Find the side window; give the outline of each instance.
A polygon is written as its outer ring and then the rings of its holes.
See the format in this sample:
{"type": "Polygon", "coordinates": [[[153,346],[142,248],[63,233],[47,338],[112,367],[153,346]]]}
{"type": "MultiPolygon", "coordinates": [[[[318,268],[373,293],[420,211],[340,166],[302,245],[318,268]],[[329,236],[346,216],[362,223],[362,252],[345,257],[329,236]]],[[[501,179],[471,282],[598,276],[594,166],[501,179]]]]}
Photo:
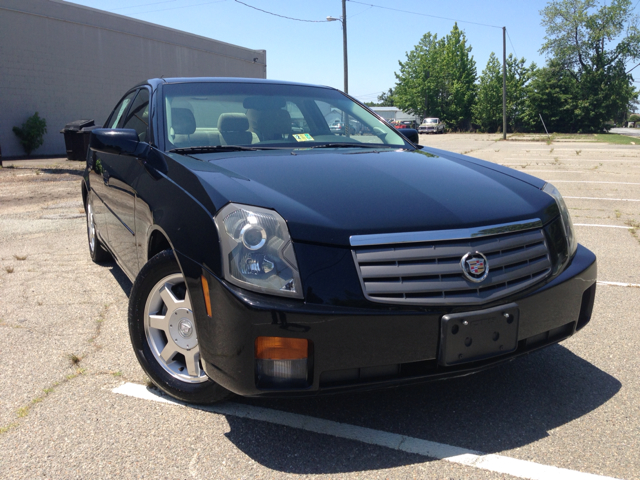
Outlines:
{"type": "Polygon", "coordinates": [[[127,95],[116,107],[110,116],[108,121],[105,125],[105,128],[117,128],[118,124],[122,118],[134,96],[135,96],[136,92],[134,91],[127,95]]]}
{"type": "Polygon", "coordinates": [[[145,88],[141,88],[130,108],[124,121],[122,128],[127,128],[134,129],[138,135],[140,141],[147,141],[147,132],[149,120],[149,91],[145,88]]]}

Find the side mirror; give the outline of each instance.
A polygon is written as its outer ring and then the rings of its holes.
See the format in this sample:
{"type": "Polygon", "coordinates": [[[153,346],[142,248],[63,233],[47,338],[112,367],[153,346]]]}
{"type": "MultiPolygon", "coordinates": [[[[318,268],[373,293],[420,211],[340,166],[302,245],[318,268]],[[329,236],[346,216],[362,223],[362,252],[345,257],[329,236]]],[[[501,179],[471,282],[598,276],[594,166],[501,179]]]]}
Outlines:
{"type": "Polygon", "coordinates": [[[138,136],[135,130],[131,129],[110,129],[100,128],[92,130],[90,140],[90,148],[95,151],[105,153],[135,156],[139,142],[138,136]]]}
{"type": "Polygon", "coordinates": [[[405,136],[408,140],[415,144],[419,144],[419,135],[417,130],[413,129],[400,129],[402,130],[398,130],[398,132],[405,136]]]}

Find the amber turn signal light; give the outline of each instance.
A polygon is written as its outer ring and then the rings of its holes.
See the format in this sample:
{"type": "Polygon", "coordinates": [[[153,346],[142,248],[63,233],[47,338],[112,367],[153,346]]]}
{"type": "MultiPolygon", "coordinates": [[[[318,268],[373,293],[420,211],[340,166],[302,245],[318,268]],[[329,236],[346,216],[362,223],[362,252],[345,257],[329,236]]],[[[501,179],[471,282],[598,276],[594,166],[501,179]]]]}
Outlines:
{"type": "Polygon", "coordinates": [[[201,280],[204,298],[207,314],[210,317],[212,317],[211,299],[210,300],[209,286],[208,282],[204,275],[202,275],[201,280]]]}
{"type": "Polygon", "coordinates": [[[261,360],[289,360],[304,359],[308,358],[309,343],[307,339],[302,339],[282,337],[258,337],[255,342],[255,358],[261,360]]]}

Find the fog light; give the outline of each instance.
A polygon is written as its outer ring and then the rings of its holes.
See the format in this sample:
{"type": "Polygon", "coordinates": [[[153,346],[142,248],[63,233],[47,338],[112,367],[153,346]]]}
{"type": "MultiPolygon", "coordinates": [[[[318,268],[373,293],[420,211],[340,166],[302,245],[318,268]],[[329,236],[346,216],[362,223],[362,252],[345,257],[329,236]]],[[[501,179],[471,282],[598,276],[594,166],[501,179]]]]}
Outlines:
{"type": "Polygon", "coordinates": [[[309,354],[309,341],[305,339],[300,339],[281,337],[258,337],[255,342],[255,351],[257,382],[259,387],[274,388],[303,388],[308,386],[309,354]]]}

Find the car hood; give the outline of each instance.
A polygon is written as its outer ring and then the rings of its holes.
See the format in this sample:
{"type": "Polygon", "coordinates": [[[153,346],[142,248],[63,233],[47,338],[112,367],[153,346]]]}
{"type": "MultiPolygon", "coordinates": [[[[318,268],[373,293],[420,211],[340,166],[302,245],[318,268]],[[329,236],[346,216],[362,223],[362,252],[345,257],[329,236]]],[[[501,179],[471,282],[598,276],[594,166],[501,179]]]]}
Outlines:
{"type": "Polygon", "coordinates": [[[291,150],[202,154],[189,166],[199,178],[218,210],[228,202],[259,206],[276,210],[287,222],[292,238],[297,241],[349,246],[349,236],[356,235],[453,229],[493,225],[537,218],[546,223],[558,214],[554,199],[539,189],[545,184],[541,180],[494,164],[447,152],[426,148],[420,151],[353,149],[291,150]]]}

